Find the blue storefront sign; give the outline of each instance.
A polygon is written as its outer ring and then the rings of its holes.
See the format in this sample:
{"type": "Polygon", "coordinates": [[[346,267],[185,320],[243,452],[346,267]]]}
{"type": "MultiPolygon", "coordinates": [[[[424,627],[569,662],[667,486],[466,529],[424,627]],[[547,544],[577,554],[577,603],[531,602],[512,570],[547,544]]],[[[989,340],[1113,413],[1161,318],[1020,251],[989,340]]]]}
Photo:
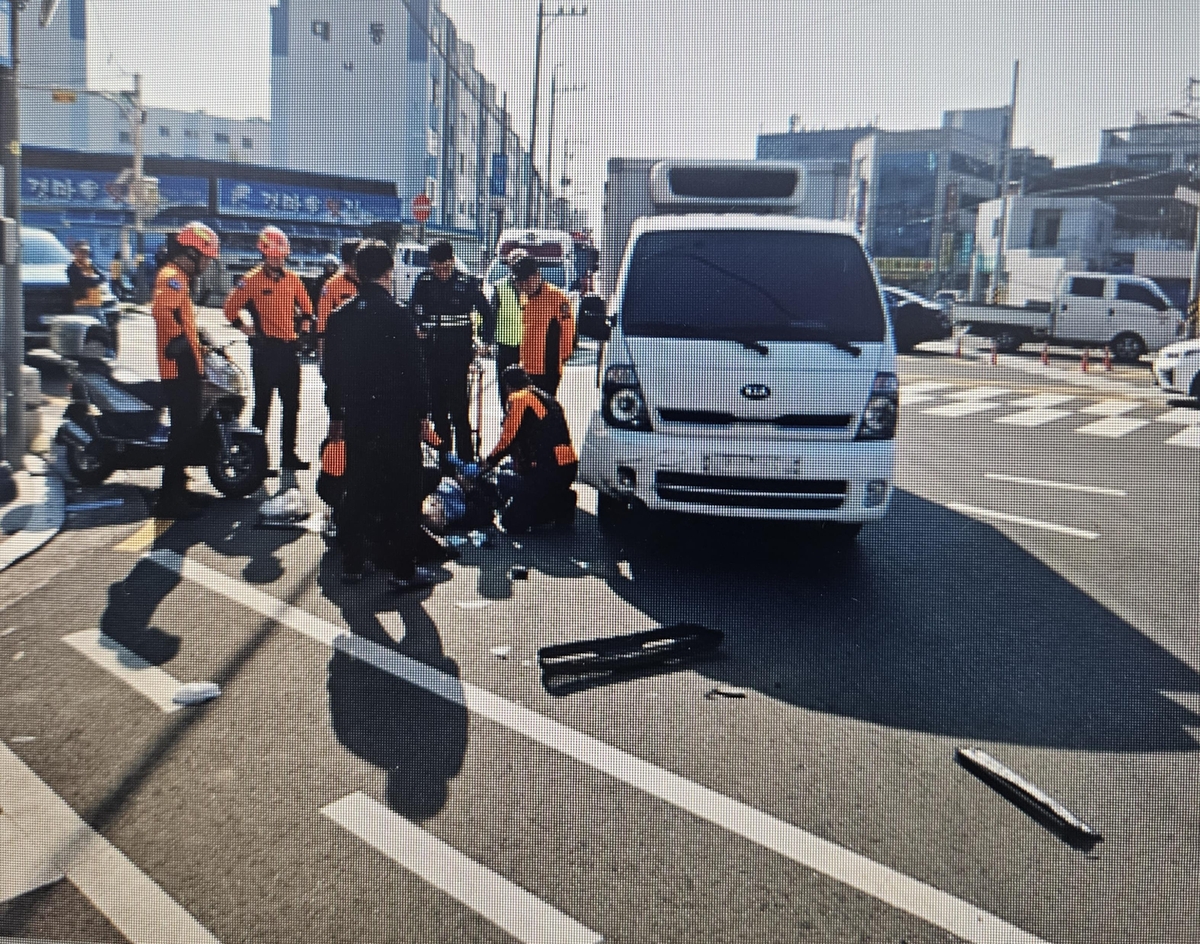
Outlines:
{"type": "MultiPolygon", "coordinates": [[[[128,210],[126,187],[118,183],[118,172],[26,168],[22,176],[21,200],[25,208],[52,207],[76,210],[128,210]]],[[[184,207],[206,210],[209,202],[209,184],[206,178],[167,175],[159,178],[159,208],[184,207]]]]}
{"type": "Polygon", "coordinates": [[[401,206],[398,197],[387,195],[358,194],[293,185],[222,178],[218,180],[218,213],[289,221],[361,224],[401,219],[401,206]]]}
{"type": "Polygon", "coordinates": [[[507,155],[503,153],[493,153],[491,160],[490,197],[506,197],[507,170],[507,155]]]}

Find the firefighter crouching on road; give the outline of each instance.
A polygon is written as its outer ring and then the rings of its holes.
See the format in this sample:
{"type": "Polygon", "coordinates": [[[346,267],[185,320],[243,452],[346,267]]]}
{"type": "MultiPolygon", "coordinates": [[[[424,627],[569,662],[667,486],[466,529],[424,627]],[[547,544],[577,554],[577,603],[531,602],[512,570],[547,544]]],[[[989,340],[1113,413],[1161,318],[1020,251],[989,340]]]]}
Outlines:
{"type": "Polygon", "coordinates": [[[578,461],[561,405],[549,394],[533,385],[525,369],[518,365],[506,369],[499,380],[506,397],[506,410],[500,439],[485,461],[484,469],[492,469],[511,454],[516,472],[498,472],[497,486],[506,504],[501,513],[501,524],[509,533],[522,533],[539,524],[553,523],[564,526],[573,523],[577,497],[571,486],[576,477],[578,461]]]}
{"type": "MultiPolygon", "coordinates": [[[[508,367],[519,364],[521,360],[521,345],[523,334],[523,297],[512,270],[520,260],[528,257],[528,252],[519,248],[511,251],[505,261],[510,273],[495,286],[492,301],[493,317],[483,323],[482,334],[486,343],[495,345],[496,374],[499,378],[508,367]]],[[[504,405],[504,394],[501,384],[496,385],[502,409],[504,405]]]]}
{"type": "Polygon", "coordinates": [[[393,589],[406,590],[429,585],[431,576],[415,564],[422,551],[420,512],[424,492],[421,440],[432,441],[433,431],[427,416],[429,402],[425,370],[413,323],[407,311],[395,303],[390,292],[394,257],[384,242],[366,242],[356,256],[361,289],[357,298],[336,309],[330,317],[326,339],[325,398],[332,423],[341,422],[345,445],[344,494],[338,516],[338,540],[343,552],[343,582],[361,582],[368,553],[373,546],[377,564],[390,571],[393,589]]]}
{"type": "Polygon", "coordinates": [[[186,225],[177,237],[169,238],[167,260],[157,274],[151,311],[155,324],[158,368],[170,416],[170,425],[162,476],[162,486],[154,510],[157,518],[191,519],[197,516],[204,498],[187,491],[186,466],[200,429],[203,358],[190,293],[189,280],[200,277],[219,254],[219,241],[215,232],[201,223],[193,222],[186,225]]]}
{"type": "Polygon", "coordinates": [[[521,345],[521,362],[534,384],[552,397],[556,397],[563,367],[573,351],[575,326],[570,300],[566,293],[542,279],[536,260],[530,256],[515,262],[513,274],[517,284],[525,297],[523,309],[523,335],[521,345]]]}
{"type": "Polygon", "coordinates": [[[360,243],[359,239],[349,239],[342,242],[340,248],[341,268],[324,284],[317,306],[317,314],[316,329],[318,341],[318,354],[323,359],[324,337],[329,317],[332,311],[356,296],[358,292],[358,283],[354,268],[354,261],[360,243]]]}
{"type": "Polygon", "coordinates": [[[259,234],[258,247],[264,258],[263,265],[252,269],[235,287],[223,305],[226,319],[251,339],[254,404],[251,424],[265,432],[269,419],[273,392],[278,389],[282,406],[281,465],[283,469],[304,470],[310,467],[296,452],[300,391],[299,341],[296,331],[296,310],[311,319],[312,309],[307,291],[298,276],[283,267],[291,248],[286,235],[276,227],[268,226],[259,234]],[[250,313],[253,324],[248,326],[240,316],[243,309],[250,313]]]}
{"type": "Polygon", "coordinates": [[[442,444],[443,460],[453,441],[455,452],[465,462],[475,461],[469,417],[468,372],[475,353],[474,326],[471,311],[476,310],[484,322],[490,323],[492,316],[489,302],[482,293],[478,280],[456,270],[453,246],[448,240],[433,243],[429,249],[430,268],[416,278],[410,302],[419,337],[424,340],[434,425],[442,444]]]}

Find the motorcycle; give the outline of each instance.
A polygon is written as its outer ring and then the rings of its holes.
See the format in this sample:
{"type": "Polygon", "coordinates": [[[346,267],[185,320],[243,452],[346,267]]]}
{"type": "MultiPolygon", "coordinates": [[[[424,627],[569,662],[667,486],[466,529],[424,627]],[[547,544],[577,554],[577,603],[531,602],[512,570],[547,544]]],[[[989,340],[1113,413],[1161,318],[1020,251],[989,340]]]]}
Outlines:
{"type": "MultiPolygon", "coordinates": [[[[56,438],[65,448],[66,462],[71,475],[83,486],[98,486],[118,469],[146,469],[161,465],[166,453],[169,427],[164,423],[166,403],[160,380],[125,380],[105,355],[107,347],[103,327],[91,328],[72,358],[64,359],[69,379],[70,401],[56,438]]],[[[243,371],[228,355],[229,345],[216,345],[201,331],[204,373],[201,383],[201,429],[188,465],[204,465],[212,485],[226,497],[240,498],[252,494],[262,485],[268,470],[268,455],[262,431],[241,425],[240,418],[246,403],[247,380],[243,371]]]]}

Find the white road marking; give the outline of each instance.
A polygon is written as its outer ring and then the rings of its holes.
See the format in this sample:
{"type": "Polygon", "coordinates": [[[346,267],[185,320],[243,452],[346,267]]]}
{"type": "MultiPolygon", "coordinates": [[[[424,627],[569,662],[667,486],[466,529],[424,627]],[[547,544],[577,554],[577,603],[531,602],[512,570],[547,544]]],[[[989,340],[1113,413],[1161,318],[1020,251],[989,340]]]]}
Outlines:
{"type": "Polygon", "coordinates": [[[36,859],[22,863],[22,868],[61,871],[106,917],[111,924],[133,944],[219,944],[218,939],[105,838],[91,828],[8,747],[0,743],[0,806],[21,832],[34,841],[36,859]]]}
{"type": "Polygon", "coordinates": [[[1044,409],[1030,409],[996,418],[996,422],[1011,425],[1025,427],[1037,427],[1073,414],[1069,410],[1044,409]]]}
{"type": "Polygon", "coordinates": [[[1079,411],[1084,414],[1114,417],[1123,415],[1139,408],[1141,404],[1136,402],[1118,399],[1106,399],[1084,408],[1079,411]]]}
{"type": "Polygon", "coordinates": [[[1068,395],[1046,394],[1038,394],[1010,401],[1009,405],[1031,409],[1056,407],[1078,398],[1068,395]]]}
{"type": "Polygon", "coordinates": [[[33,476],[25,472],[20,472],[15,475],[19,489],[21,505],[31,505],[33,509],[28,523],[19,531],[0,542],[0,570],[5,569],[41,547],[59,532],[65,519],[65,499],[61,480],[51,475],[33,476]]]}
{"type": "Polygon", "coordinates": [[[1200,426],[1190,426],[1168,438],[1165,442],[1170,445],[1192,448],[1200,448],[1200,426]]]}
{"type": "Polygon", "coordinates": [[[914,406],[922,403],[931,402],[938,398],[933,394],[913,394],[902,390],[900,397],[900,402],[902,406],[914,406]]]}
{"type": "Polygon", "coordinates": [[[65,873],[44,859],[33,842],[16,824],[15,819],[0,812],[0,850],[4,851],[0,858],[0,905],[33,891],[54,883],[65,877],[65,873]]]}
{"type": "Polygon", "coordinates": [[[1111,497],[1126,497],[1128,493],[1124,489],[1085,485],[1011,475],[999,473],[985,473],[985,477],[992,480],[1017,484],[1031,485],[1069,491],[1075,491],[1111,497]]]}
{"type": "Polygon", "coordinates": [[[927,415],[955,418],[971,415],[998,408],[1002,404],[977,400],[967,400],[922,411],[927,415]]]}
{"type": "Polygon", "coordinates": [[[996,520],[1088,540],[1095,540],[1101,536],[1097,533],[1039,520],[959,503],[945,503],[945,508],[977,519],[996,520]]]}
{"type": "Polygon", "coordinates": [[[947,399],[966,400],[977,400],[990,399],[1010,392],[1009,388],[990,387],[985,386],[981,387],[977,387],[945,395],[947,399]]]}
{"type": "Polygon", "coordinates": [[[498,874],[481,865],[364,794],[357,792],[322,808],[323,814],[401,866],[465,905],[518,940],[530,944],[599,944],[603,937],[498,874]]]}
{"type": "Polygon", "coordinates": [[[1077,429],[1077,433],[1112,439],[1120,438],[1149,424],[1150,420],[1114,416],[1091,423],[1077,429]]]}
{"type": "Polygon", "coordinates": [[[932,382],[902,383],[900,393],[902,399],[906,393],[917,394],[927,394],[950,388],[954,384],[943,382],[932,382]]]}
{"type": "Polygon", "coordinates": [[[1181,407],[1177,407],[1172,409],[1165,413],[1161,414],[1155,418],[1157,422],[1176,424],[1183,426],[1192,426],[1200,423],[1200,410],[1181,407]]]}
{"type": "Polygon", "coordinates": [[[159,707],[165,713],[177,711],[180,707],[171,700],[180,686],[180,682],[163,670],[151,664],[115,640],[98,630],[86,630],[62,637],[62,641],[103,669],[113,675],[159,707]]]}
{"type": "Polygon", "coordinates": [[[951,933],[973,944],[1046,944],[1041,939],[980,908],[736,800],[727,797],[501,697],[350,633],[327,621],[172,552],[159,549],[145,556],[150,560],[325,645],[339,649],[500,725],[770,850],[806,868],[811,869],[951,933]]]}

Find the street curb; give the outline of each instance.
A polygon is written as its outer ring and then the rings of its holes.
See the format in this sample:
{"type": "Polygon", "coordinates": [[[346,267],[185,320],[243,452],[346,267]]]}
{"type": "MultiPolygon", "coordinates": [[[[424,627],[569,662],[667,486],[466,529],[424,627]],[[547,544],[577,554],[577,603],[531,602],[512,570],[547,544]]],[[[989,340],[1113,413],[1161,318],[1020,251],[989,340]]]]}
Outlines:
{"type": "Polygon", "coordinates": [[[44,474],[36,475],[26,472],[18,472],[14,476],[18,486],[18,498],[6,507],[5,514],[24,506],[33,506],[29,522],[17,532],[0,541],[0,571],[4,570],[42,547],[61,530],[65,517],[65,498],[62,480],[48,467],[44,474]]]}

